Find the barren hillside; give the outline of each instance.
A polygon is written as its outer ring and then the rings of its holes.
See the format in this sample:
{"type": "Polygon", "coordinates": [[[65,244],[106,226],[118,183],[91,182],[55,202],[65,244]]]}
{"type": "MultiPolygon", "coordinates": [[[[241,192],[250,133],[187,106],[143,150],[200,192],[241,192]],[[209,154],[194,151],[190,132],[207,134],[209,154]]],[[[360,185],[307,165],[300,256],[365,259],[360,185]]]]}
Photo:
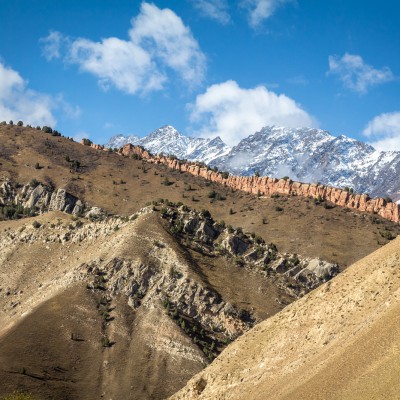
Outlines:
{"type": "Polygon", "coordinates": [[[54,137],[46,133],[29,128],[13,126],[0,126],[0,174],[24,185],[34,179],[64,189],[93,206],[99,206],[111,214],[130,215],[139,210],[145,204],[161,197],[186,204],[199,210],[208,209],[216,220],[223,220],[227,223],[262,236],[266,241],[276,243],[281,251],[312,257],[320,257],[331,262],[337,262],[342,269],[388,242],[385,236],[388,231],[395,237],[400,227],[373,215],[368,215],[339,207],[328,209],[310,199],[295,196],[259,197],[239,191],[233,191],[223,186],[159,165],[155,165],[90,148],[61,137],[54,137]],[[216,199],[209,196],[212,191],[219,195],[216,199]]]}
{"type": "MultiPolygon", "coordinates": [[[[399,226],[381,218],[347,210],[341,207],[324,207],[311,199],[294,196],[255,196],[159,165],[98,150],[31,128],[0,126],[0,382],[0,396],[19,390],[30,392],[39,399],[90,399],[94,398],[161,399],[173,395],[223,351],[221,360],[236,346],[234,340],[265,319],[271,324],[283,317],[271,317],[285,308],[284,314],[305,302],[293,302],[345,269],[351,263],[385,244],[399,232],[399,226]],[[55,210],[62,210],[75,214],[69,215],[55,210]]],[[[322,333],[338,327],[338,307],[349,289],[362,299],[370,292],[356,289],[352,272],[333,282],[345,282],[331,304],[319,301],[318,326],[323,326],[326,315],[332,315],[322,333]]],[[[284,335],[273,345],[285,354],[273,362],[295,362],[302,347],[284,344],[286,340],[301,342],[303,333],[309,337],[316,328],[307,319],[310,332],[292,331],[292,323],[284,323],[271,340],[284,335]]],[[[225,396],[224,383],[218,383],[223,391],[214,391],[208,377],[204,396],[225,396]]],[[[246,353],[253,354],[244,346],[236,350],[247,366],[246,353]]],[[[368,278],[368,264],[361,263],[356,271],[368,278]]],[[[336,337],[321,333],[325,349],[336,337]]],[[[255,348],[254,358],[264,354],[261,342],[255,348]]],[[[310,356],[318,353],[315,346],[304,351],[310,356]]],[[[183,396],[193,396],[193,382],[183,396]]],[[[201,381],[194,384],[197,392],[205,385],[201,381]]],[[[345,324],[358,323],[352,314],[345,324]]],[[[235,358],[235,371],[242,368],[235,358]]],[[[306,306],[300,313],[309,314],[306,306]]]]}
{"type": "Polygon", "coordinates": [[[207,368],[191,380],[185,388],[171,399],[324,399],[398,399],[400,388],[399,374],[400,370],[400,240],[398,239],[356,263],[332,280],[286,308],[275,316],[260,324],[232,344],[207,368]]]}
{"type": "Polygon", "coordinates": [[[258,322],[274,314],[301,295],[337,273],[335,266],[319,261],[281,255],[273,245],[267,245],[259,238],[246,236],[242,231],[218,225],[211,218],[182,207],[164,206],[161,202],[129,217],[103,217],[93,221],[59,212],[50,212],[35,217],[2,222],[0,228],[0,380],[5,383],[0,387],[0,396],[17,389],[31,392],[42,399],[92,399],[101,397],[139,399],[162,399],[179,389],[195,374],[203,368],[231,342],[258,322]],[[292,275],[284,275],[289,270],[293,271],[292,275]]]}
{"type": "Polygon", "coordinates": [[[189,278],[189,268],[182,253],[151,215],[145,215],[130,223],[118,220],[79,224],[63,213],[49,213],[34,220],[42,225],[38,228],[32,226],[33,218],[3,223],[1,233],[0,364],[1,396],[17,389],[33,393],[39,399],[92,399],[107,395],[107,398],[163,398],[183,385],[187,379],[207,365],[207,358],[165,311],[162,302],[166,293],[171,268],[175,268],[192,282],[202,286],[202,280],[195,277],[189,278]],[[153,246],[154,239],[164,244],[163,248],[153,246]]]}

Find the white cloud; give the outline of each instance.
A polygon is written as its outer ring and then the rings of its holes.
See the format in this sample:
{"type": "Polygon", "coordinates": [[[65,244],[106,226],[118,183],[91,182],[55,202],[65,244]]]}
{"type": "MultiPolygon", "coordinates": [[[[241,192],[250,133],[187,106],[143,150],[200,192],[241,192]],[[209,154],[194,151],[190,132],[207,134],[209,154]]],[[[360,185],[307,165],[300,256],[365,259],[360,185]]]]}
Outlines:
{"type": "Polygon", "coordinates": [[[60,110],[67,118],[76,119],[81,115],[81,110],[79,106],[72,105],[65,100],[62,94],[53,96],[35,91],[28,88],[28,82],[22,78],[18,72],[0,62],[0,120],[4,120],[8,122],[10,120],[16,121],[21,120],[26,124],[37,125],[47,125],[55,128],[57,121],[53,111],[60,110]]]}
{"type": "Polygon", "coordinates": [[[368,123],[363,132],[363,134],[369,138],[372,145],[379,150],[384,150],[388,151],[395,150],[400,151],[400,111],[397,112],[385,113],[379,115],[375,117],[368,123]]]}
{"type": "Polygon", "coordinates": [[[42,45],[42,53],[45,58],[49,61],[56,59],[61,57],[61,46],[68,40],[59,32],[55,31],[51,31],[47,37],[42,38],[39,40],[42,45]]]}
{"type": "Polygon", "coordinates": [[[37,92],[27,88],[27,82],[22,78],[18,72],[6,66],[0,62],[0,120],[11,120],[16,121],[21,120],[28,124],[37,125],[45,125],[55,126],[56,120],[52,111],[58,106],[58,102],[54,100],[51,96],[37,92]]]}
{"type": "Polygon", "coordinates": [[[224,25],[228,24],[231,18],[228,9],[228,5],[227,0],[192,0],[193,5],[197,9],[205,16],[215,20],[219,22],[224,25]]]}
{"type": "Polygon", "coordinates": [[[79,65],[81,70],[95,75],[99,80],[100,86],[106,90],[113,84],[117,89],[131,94],[142,93],[162,89],[169,78],[168,73],[172,71],[176,73],[189,85],[195,85],[200,83],[204,77],[205,65],[205,56],[201,51],[189,28],[184,25],[180,17],[169,9],[160,9],[153,4],[143,2],[141,6],[140,13],[131,20],[131,28],[129,32],[129,39],[125,40],[114,37],[106,38],[98,42],[83,38],[73,40],[66,38],[61,40],[59,35],[53,32],[41,41],[45,43],[44,51],[48,51],[47,59],[56,57],[60,52],[60,43],[66,44],[67,52],[64,56],[65,61],[79,65]]]}
{"type": "Polygon", "coordinates": [[[166,78],[162,73],[158,71],[156,66],[147,52],[138,46],[128,41],[121,40],[117,38],[107,38],[99,42],[95,42],[85,39],[77,39],[71,45],[68,57],[68,60],[79,65],[81,70],[91,73],[98,77],[100,86],[106,91],[112,83],[117,89],[133,94],[140,90],[144,92],[161,89],[166,78]]]}
{"type": "Polygon", "coordinates": [[[337,56],[329,56],[329,69],[328,74],[337,75],[345,87],[360,93],[366,93],[371,86],[387,82],[393,80],[394,78],[392,71],[387,67],[382,67],[381,69],[377,69],[365,63],[361,56],[346,53],[340,58],[337,56]]]}
{"type": "Polygon", "coordinates": [[[129,32],[132,42],[139,45],[157,59],[159,59],[166,65],[181,74],[184,79],[190,82],[195,82],[199,83],[203,78],[205,57],[200,50],[197,42],[193,37],[189,28],[184,25],[180,17],[175,14],[171,9],[160,9],[153,4],[146,3],[142,3],[140,15],[132,19],[132,28],[129,32]]]}
{"type": "Polygon", "coordinates": [[[261,25],[263,21],[269,18],[275,12],[277,8],[283,5],[292,1],[293,0],[242,0],[241,5],[248,10],[248,14],[249,23],[253,28],[257,28],[261,25]]]}
{"type": "Polygon", "coordinates": [[[241,89],[235,81],[231,80],[220,84],[213,85],[207,89],[205,93],[198,95],[194,104],[189,106],[191,110],[191,119],[194,124],[202,124],[202,129],[196,133],[206,137],[220,136],[228,145],[235,145],[242,139],[268,125],[280,125],[292,127],[307,126],[316,126],[316,121],[293,100],[285,95],[279,95],[269,90],[264,86],[260,86],[250,89],[241,89]]]}

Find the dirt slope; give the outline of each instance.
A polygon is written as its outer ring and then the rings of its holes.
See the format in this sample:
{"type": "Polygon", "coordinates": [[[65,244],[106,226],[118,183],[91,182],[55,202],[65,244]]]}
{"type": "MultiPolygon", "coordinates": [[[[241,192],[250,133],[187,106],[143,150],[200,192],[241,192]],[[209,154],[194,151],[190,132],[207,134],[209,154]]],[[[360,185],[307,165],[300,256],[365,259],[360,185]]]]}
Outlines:
{"type": "MultiPolygon", "coordinates": [[[[69,216],[61,213],[49,213],[34,219],[43,225],[36,230],[32,225],[32,218],[2,223],[0,234],[0,277],[0,397],[17,389],[33,393],[39,399],[97,399],[102,397],[131,399],[164,398],[183,386],[185,382],[207,364],[204,354],[166,313],[159,297],[151,292],[142,297],[143,305],[135,308],[128,305],[130,298],[119,290],[115,279],[106,277],[121,267],[120,259],[130,264],[133,274],[145,264],[150,268],[166,268],[159,271],[160,279],[169,272],[170,262],[178,268],[187,268],[178,248],[151,215],[143,215],[133,222],[115,221],[87,223],[80,227],[71,228],[77,223],[69,216]],[[153,245],[155,238],[166,244],[164,254],[154,254],[153,245]],[[96,290],[86,288],[100,276],[105,276],[103,287],[96,290]],[[90,268],[102,268],[102,274],[88,273],[90,268]],[[108,316],[102,314],[106,308],[108,316]],[[107,305],[103,300],[107,296],[107,305]]],[[[132,299],[137,294],[133,288],[132,299]]],[[[155,287],[160,283],[154,278],[155,287]]]]}
{"type": "Polygon", "coordinates": [[[176,202],[180,201],[199,210],[208,209],[216,220],[224,220],[226,223],[260,235],[267,241],[275,243],[282,252],[295,253],[311,257],[320,257],[325,260],[338,263],[343,269],[388,242],[383,236],[389,232],[395,236],[399,231],[399,226],[377,217],[347,210],[340,207],[326,209],[321,205],[315,205],[312,200],[294,196],[281,196],[277,198],[261,198],[238,191],[233,192],[228,188],[190,175],[169,169],[163,165],[154,165],[94,149],[71,141],[62,137],[53,137],[41,131],[24,127],[10,126],[0,126],[0,178],[4,176],[24,184],[30,182],[33,178],[66,190],[91,205],[100,207],[109,212],[124,215],[130,215],[140,209],[145,204],[161,197],[176,202]],[[213,189],[226,200],[215,200],[210,198],[209,194],[213,189]],[[162,184],[167,177],[171,185],[162,184]],[[73,161],[79,161],[80,165],[77,169],[73,161]],[[37,162],[39,169],[35,168],[37,162]]]}
{"type": "Polygon", "coordinates": [[[184,389],[171,398],[176,399],[313,399],[317,400],[342,399],[399,399],[400,388],[400,238],[356,263],[334,279],[287,307],[281,312],[260,324],[232,344],[207,368],[192,379],[184,389]]]}
{"type": "Polygon", "coordinates": [[[167,221],[161,217],[161,212],[149,207],[129,218],[109,217],[103,220],[91,221],[59,212],[51,212],[32,218],[0,222],[0,383],[0,397],[17,389],[31,392],[40,399],[97,399],[101,397],[132,399],[163,399],[177,391],[194,375],[203,369],[228,343],[253,325],[253,318],[260,320],[276,313],[292,298],[264,273],[248,270],[222,255],[204,255],[183,245],[168,229],[167,221]]]}

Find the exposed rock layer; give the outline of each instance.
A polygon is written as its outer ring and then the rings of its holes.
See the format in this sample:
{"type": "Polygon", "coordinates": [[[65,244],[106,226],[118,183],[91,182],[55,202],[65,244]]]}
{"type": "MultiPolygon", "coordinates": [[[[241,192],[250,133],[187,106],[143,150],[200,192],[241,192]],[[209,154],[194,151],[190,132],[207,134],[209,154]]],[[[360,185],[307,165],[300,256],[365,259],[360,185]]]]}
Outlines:
{"type": "Polygon", "coordinates": [[[30,211],[25,215],[31,216],[44,211],[61,211],[70,214],[91,217],[99,216],[103,214],[102,210],[97,207],[90,207],[75,196],[61,188],[55,189],[37,182],[24,185],[21,187],[17,187],[7,180],[0,185],[0,206],[8,206],[6,205],[20,206],[25,210],[30,211]]]}
{"type": "MultiPolygon", "coordinates": [[[[324,201],[328,201],[336,205],[353,209],[360,211],[379,215],[384,218],[397,223],[400,221],[400,205],[386,200],[382,198],[371,198],[366,194],[353,194],[346,190],[319,184],[310,184],[293,181],[289,179],[281,179],[265,177],[247,176],[234,176],[212,170],[200,163],[186,162],[165,156],[159,155],[153,155],[140,146],[136,146],[128,144],[120,149],[118,153],[124,156],[132,156],[133,154],[149,162],[157,164],[163,164],[173,169],[199,176],[207,180],[228,186],[236,190],[240,190],[261,196],[266,195],[280,194],[289,195],[295,195],[307,197],[318,198],[324,201]]],[[[104,149],[102,146],[96,145],[91,146],[97,149],[104,149]]]]}

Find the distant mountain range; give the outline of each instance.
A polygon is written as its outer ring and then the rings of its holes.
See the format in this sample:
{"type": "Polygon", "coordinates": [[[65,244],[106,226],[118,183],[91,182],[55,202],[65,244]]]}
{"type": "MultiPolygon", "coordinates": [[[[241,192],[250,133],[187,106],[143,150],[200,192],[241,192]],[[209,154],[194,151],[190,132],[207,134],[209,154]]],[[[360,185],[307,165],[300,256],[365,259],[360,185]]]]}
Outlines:
{"type": "Polygon", "coordinates": [[[172,126],[166,125],[154,131],[147,136],[142,138],[132,135],[127,136],[121,135],[113,136],[105,146],[113,148],[118,148],[128,143],[142,146],[153,153],[162,153],[176,156],[180,159],[187,159],[193,161],[198,160],[208,164],[212,161],[218,158],[228,154],[231,149],[219,137],[208,139],[202,138],[188,137],[183,135],[172,126]]]}
{"type": "Polygon", "coordinates": [[[368,193],[372,196],[390,196],[395,201],[400,200],[400,151],[378,151],[370,145],[343,135],[336,137],[324,130],[309,128],[295,128],[268,126],[242,140],[231,149],[218,137],[211,139],[184,136],[171,126],[163,126],[143,138],[119,135],[112,137],[106,147],[120,147],[127,143],[137,144],[141,145],[153,153],[173,154],[181,159],[197,160],[230,172],[236,175],[252,175],[258,172],[261,175],[280,178],[288,175],[291,179],[306,182],[319,182],[337,187],[350,187],[360,193],[368,193]]]}

